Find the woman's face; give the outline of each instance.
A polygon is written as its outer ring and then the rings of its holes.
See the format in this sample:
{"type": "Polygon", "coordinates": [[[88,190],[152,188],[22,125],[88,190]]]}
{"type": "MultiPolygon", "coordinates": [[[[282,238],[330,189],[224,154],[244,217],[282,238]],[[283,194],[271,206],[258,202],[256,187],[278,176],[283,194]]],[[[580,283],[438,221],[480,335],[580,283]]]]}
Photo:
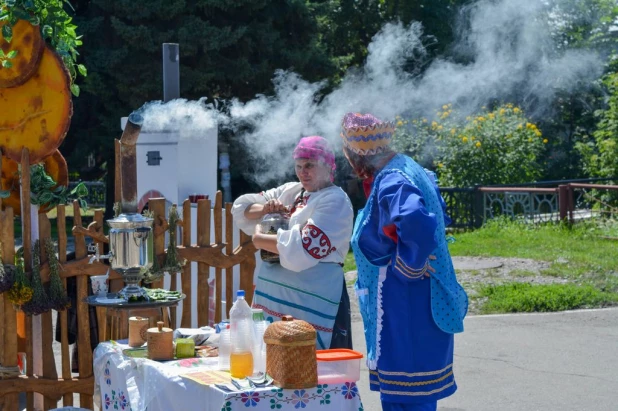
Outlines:
{"type": "Polygon", "coordinates": [[[306,191],[313,192],[325,187],[330,184],[330,168],[323,163],[313,159],[295,159],[295,168],[296,174],[303,187],[306,191]]]}

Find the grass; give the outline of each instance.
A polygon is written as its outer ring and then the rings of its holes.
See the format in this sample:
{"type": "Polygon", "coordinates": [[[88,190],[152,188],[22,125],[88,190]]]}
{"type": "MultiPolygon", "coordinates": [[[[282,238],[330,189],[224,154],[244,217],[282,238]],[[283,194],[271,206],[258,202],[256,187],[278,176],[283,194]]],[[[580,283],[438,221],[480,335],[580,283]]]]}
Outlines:
{"type": "Polygon", "coordinates": [[[614,304],[618,303],[618,294],[600,291],[590,285],[562,284],[540,285],[532,285],[528,283],[512,283],[508,284],[485,286],[481,287],[478,298],[487,298],[486,302],[481,306],[481,313],[543,312],[559,311],[583,308],[590,308],[614,304]]]}
{"type": "MultiPolygon", "coordinates": [[[[618,304],[618,242],[611,239],[618,237],[618,220],[580,222],[571,227],[559,224],[528,225],[498,218],[478,230],[454,234],[455,241],[448,245],[453,256],[469,256],[523,258],[549,262],[549,268],[542,270],[540,275],[557,277],[566,280],[566,284],[543,284],[533,285],[520,280],[537,274],[524,270],[510,271],[510,277],[517,277],[520,281],[496,285],[483,285],[470,294],[472,299],[478,299],[481,313],[529,312],[536,311],[556,311],[581,308],[601,307],[618,304]]],[[[345,265],[346,271],[356,269],[349,255],[345,265]]]]}

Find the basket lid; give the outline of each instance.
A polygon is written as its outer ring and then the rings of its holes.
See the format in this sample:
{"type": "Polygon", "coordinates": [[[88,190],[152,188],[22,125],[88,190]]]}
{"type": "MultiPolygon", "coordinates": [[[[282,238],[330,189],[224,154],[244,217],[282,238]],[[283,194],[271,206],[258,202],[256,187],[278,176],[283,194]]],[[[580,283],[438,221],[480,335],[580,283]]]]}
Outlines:
{"type": "Polygon", "coordinates": [[[349,349],[328,349],[326,350],[320,350],[316,351],[316,355],[317,361],[340,361],[347,360],[362,359],[364,355],[359,352],[349,349]]]}
{"type": "Polygon", "coordinates": [[[295,320],[290,314],[282,317],[281,321],[274,322],[270,325],[269,325],[264,334],[264,341],[269,344],[292,346],[299,345],[311,345],[315,344],[316,338],[316,331],[312,325],[302,320],[295,320]]]}

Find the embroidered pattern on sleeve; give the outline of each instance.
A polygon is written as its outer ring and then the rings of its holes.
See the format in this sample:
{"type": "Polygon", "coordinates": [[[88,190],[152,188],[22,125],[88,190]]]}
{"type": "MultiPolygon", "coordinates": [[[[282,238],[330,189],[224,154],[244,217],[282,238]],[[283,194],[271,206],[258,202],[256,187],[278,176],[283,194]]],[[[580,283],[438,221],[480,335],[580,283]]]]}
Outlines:
{"type": "Polygon", "coordinates": [[[396,258],[395,268],[399,273],[408,278],[413,279],[421,279],[427,272],[430,266],[428,258],[423,267],[419,269],[414,269],[406,265],[398,254],[396,258]]]}
{"type": "Polygon", "coordinates": [[[336,247],[331,246],[331,242],[327,235],[319,227],[308,224],[302,230],[301,236],[304,249],[315,259],[320,259],[324,258],[334,251],[336,251],[336,247]]]}

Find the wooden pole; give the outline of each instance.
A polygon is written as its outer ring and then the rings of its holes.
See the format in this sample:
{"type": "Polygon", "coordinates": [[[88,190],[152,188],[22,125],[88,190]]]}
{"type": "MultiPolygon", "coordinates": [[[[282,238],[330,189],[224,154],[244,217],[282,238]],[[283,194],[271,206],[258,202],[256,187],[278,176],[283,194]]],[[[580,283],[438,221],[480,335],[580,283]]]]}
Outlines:
{"type": "MultiPolygon", "coordinates": [[[[223,239],[222,234],[223,229],[222,224],[222,194],[219,190],[215,195],[214,216],[214,235],[216,244],[221,244],[223,239]]],[[[222,319],[222,269],[217,267],[215,270],[216,292],[215,323],[219,323],[222,319]]],[[[226,309],[233,302],[231,301],[226,301],[226,309]]]]}
{"type": "MultiPolygon", "coordinates": [[[[192,262],[188,260],[186,264],[183,268],[183,273],[181,279],[182,292],[187,296],[182,303],[182,310],[181,327],[188,328],[192,327],[192,292],[191,288],[192,278],[192,262]]],[[[191,232],[192,228],[191,207],[191,202],[187,198],[183,203],[183,219],[182,242],[183,246],[187,247],[191,247],[191,232]]]]}
{"type": "MultiPolygon", "coordinates": [[[[53,348],[53,336],[52,311],[41,314],[41,334],[42,368],[42,373],[43,377],[55,380],[58,378],[53,348]]],[[[50,260],[46,252],[45,245],[45,241],[51,240],[51,224],[46,214],[38,214],[39,224],[40,257],[41,264],[50,260]]],[[[46,397],[44,397],[44,405],[45,409],[56,408],[57,401],[46,397]]]]}
{"type": "MultiPolygon", "coordinates": [[[[17,324],[16,314],[12,304],[7,298],[4,298],[3,304],[4,314],[0,321],[5,331],[0,349],[4,354],[3,365],[6,367],[16,367],[18,363],[17,359],[18,351],[17,324]]],[[[0,206],[0,247],[2,247],[2,255],[5,263],[13,261],[15,256],[14,239],[14,216],[13,209],[8,207],[2,212],[0,206]]],[[[8,411],[17,411],[19,403],[18,394],[8,394],[0,398],[0,409],[8,411]]],[[[1,158],[0,160],[0,169],[1,167],[1,158]]]]}
{"type": "MultiPolygon", "coordinates": [[[[86,275],[81,275],[76,278],[77,286],[77,325],[78,367],[80,379],[92,376],[92,348],[90,342],[90,333],[89,306],[83,301],[88,295],[88,279],[86,275]]],[[[75,256],[76,260],[82,259],[87,256],[87,252],[84,235],[78,233],[74,234],[75,246],[75,256]]],[[[74,226],[82,226],[82,219],[78,201],[73,201],[74,221],[74,226]]],[[[85,408],[93,409],[93,397],[85,394],[80,394],[80,407],[85,408]]]]}
{"type": "MultiPolygon", "coordinates": [[[[197,264],[197,327],[208,325],[209,303],[209,286],[208,282],[210,274],[210,265],[199,261],[197,264]]],[[[210,245],[211,233],[211,202],[208,198],[204,200],[199,200],[197,204],[197,246],[206,246],[210,245]]]]}
{"type": "MultiPolygon", "coordinates": [[[[68,323],[67,310],[62,310],[60,314],[61,340],[62,374],[62,378],[69,381],[72,377],[70,359],[70,353],[68,341],[68,323]]],[[[57,220],[58,242],[58,255],[59,263],[62,264],[66,263],[67,238],[66,227],[66,216],[65,205],[59,205],[57,208],[57,220]]],[[[68,406],[73,406],[73,394],[63,394],[63,405],[68,406]]],[[[62,278],[63,287],[66,291],[67,285],[67,278],[62,278]]]]}

